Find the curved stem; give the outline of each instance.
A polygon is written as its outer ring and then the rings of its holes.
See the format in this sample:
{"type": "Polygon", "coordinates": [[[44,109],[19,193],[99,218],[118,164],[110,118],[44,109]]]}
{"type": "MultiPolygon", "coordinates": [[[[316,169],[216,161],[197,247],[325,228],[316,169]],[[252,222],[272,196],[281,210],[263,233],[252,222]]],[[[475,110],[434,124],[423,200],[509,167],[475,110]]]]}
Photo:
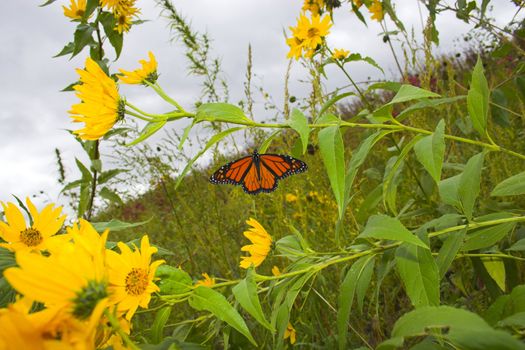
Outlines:
{"type": "Polygon", "coordinates": [[[125,113],[129,115],[133,116],[139,119],[149,122],[153,122],[158,121],[158,117],[157,119],[151,118],[149,118],[139,113],[134,112],[129,110],[126,110],[125,113]]]}
{"type": "Polygon", "coordinates": [[[140,350],[140,348],[130,339],[128,334],[123,330],[114,314],[112,314],[107,308],[104,312],[104,313],[112,327],[115,332],[119,335],[127,346],[131,349],[136,350],[140,350]]]}
{"type": "Polygon", "coordinates": [[[186,113],[185,109],[179,104],[169,96],[165,93],[158,83],[152,84],[146,80],[145,82],[158,93],[165,101],[173,105],[181,112],[182,112],[186,113]]]}

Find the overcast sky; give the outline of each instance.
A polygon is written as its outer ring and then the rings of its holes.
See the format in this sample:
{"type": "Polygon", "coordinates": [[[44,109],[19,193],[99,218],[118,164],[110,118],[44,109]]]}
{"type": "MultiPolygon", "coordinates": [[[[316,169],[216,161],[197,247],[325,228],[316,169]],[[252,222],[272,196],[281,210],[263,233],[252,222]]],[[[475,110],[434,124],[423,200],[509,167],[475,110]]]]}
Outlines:
{"type": "MultiPolygon", "coordinates": [[[[75,25],[63,16],[61,6],[66,1],[59,1],[47,7],[38,7],[40,1],[0,0],[0,70],[3,81],[0,96],[0,201],[12,201],[11,193],[24,198],[42,190],[46,193],[36,200],[40,204],[47,201],[60,202],[54,149],[58,147],[63,152],[67,172],[75,172],[74,157],[84,157],[81,148],[65,130],[75,128],[70,122],[67,111],[77,101],[73,94],[58,91],[78,79],[74,69],[83,66],[87,53],[83,52],[70,61],[68,57],[52,58],[72,37],[75,25]]],[[[208,32],[213,39],[213,54],[221,58],[231,94],[233,104],[242,98],[248,44],[253,45],[254,71],[260,78],[255,81],[273,96],[278,105],[282,105],[283,79],[287,64],[286,54],[288,50],[283,37],[282,29],[294,25],[302,4],[302,0],[176,0],[175,5],[191,22],[195,30],[208,32]]],[[[153,51],[159,63],[160,83],[170,95],[189,109],[200,95],[198,81],[186,74],[187,65],[180,45],[172,41],[167,21],[159,15],[160,10],[152,0],[137,1],[142,13],[141,18],[150,21],[133,28],[126,36],[121,59],[111,67],[113,73],[117,68],[136,69],[138,60],[146,58],[149,50],[153,51]]],[[[372,57],[385,69],[385,76],[367,65],[352,65],[350,71],[357,81],[370,77],[391,79],[396,77],[392,56],[378,34],[382,29],[373,21],[367,28],[346,8],[335,12],[335,24],[328,39],[331,47],[340,47],[372,57]]],[[[441,44],[437,51],[443,53],[454,50],[454,39],[459,37],[470,27],[451,16],[443,16],[438,22],[441,44]]],[[[162,112],[162,101],[148,90],[133,86],[122,90],[128,99],[145,110],[162,112]]],[[[421,29],[416,0],[398,0],[398,14],[408,28],[420,35],[421,29]]],[[[291,83],[291,94],[301,97],[309,90],[300,80],[307,75],[297,63],[292,70],[291,83]]],[[[498,0],[493,15],[501,24],[512,18],[515,7],[508,0],[498,0]]],[[[345,79],[329,70],[328,89],[346,85],[345,79]]],[[[256,94],[256,102],[261,106],[263,99],[256,94]]]]}

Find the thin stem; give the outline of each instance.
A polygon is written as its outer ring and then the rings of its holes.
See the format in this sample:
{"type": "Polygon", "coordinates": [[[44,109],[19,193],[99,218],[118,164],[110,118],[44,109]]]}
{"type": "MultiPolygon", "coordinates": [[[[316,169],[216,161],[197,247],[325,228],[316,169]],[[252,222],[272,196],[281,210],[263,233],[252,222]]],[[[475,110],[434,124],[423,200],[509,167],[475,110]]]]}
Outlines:
{"type": "Polygon", "coordinates": [[[115,332],[119,334],[119,335],[127,346],[132,349],[135,350],[140,350],[140,348],[130,339],[128,334],[123,330],[115,316],[107,309],[104,312],[104,313],[111,325],[111,326],[115,332]]]}
{"type": "Polygon", "coordinates": [[[160,121],[152,118],[149,118],[139,113],[134,112],[129,110],[126,110],[125,113],[129,115],[133,116],[137,118],[148,122],[151,122],[160,121]]]}
{"type": "Polygon", "coordinates": [[[182,112],[186,113],[185,109],[179,104],[169,96],[165,93],[158,83],[152,84],[146,80],[145,82],[152,88],[167,102],[173,105],[181,112],[182,112]]]}
{"type": "MultiPolygon", "coordinates": [[[[93,166],[93,175],[92,179],[90,196],[88,204],[85,218],[89,221],[92,218],[94,200],[96,192],[98,176],[98,171],[93,166]]],[[[99,140],[95,140],[94,151],[94,155],[93,160],[99,160],[100,156],[99,149],[99,140]]]]}
{"type": "MultiPolygon", "coordinates": [[[[387,35],[387,42],[391,51],[395,61],[398,69],[400,73],[401,77],[404,77],[404,73],[396,54],[392,44],[390,38],[387,34],[384,35],[387,35]]],[[[387,33],[386,21],[383,19],[384,20],[380,22],[380,24],[385,34],[386,33],[387,33]]]]}

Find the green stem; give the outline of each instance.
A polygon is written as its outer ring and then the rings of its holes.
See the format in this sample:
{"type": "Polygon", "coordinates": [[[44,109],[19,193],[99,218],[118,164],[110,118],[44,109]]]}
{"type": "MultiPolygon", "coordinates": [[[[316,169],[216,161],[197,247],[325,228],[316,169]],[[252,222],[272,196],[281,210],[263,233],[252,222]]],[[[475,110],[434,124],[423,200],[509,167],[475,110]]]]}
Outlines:
{"type": "Polygon", "coordinates": [[[139,113],[134,112],[129,110],[126,110],[125,113],[129,115],[133,116],[139,119],[149,122],[154,122],[159,120],[157,119],[149,118],[139,113]]]}
{"type": "Polygon", "coordinates": [[[140,350],[140,348],[130,339],[128,334],[122,329],[117,319],[114,314],[112,314],[107,308],[104,313],[107,318],[113,329],[122,339],[127,346],[131,349],[136,350],[140,350]]]}
{"type": "Polygon", "coordinates": [[[153,84],[149,83],[151,82],[145,81],[148,85],[149,86],[155,90],[165,101],[173,105],[181,112],[186,113],[185,109],[179,104],[169,96],[165,93],[158,83],[153,84]]]}

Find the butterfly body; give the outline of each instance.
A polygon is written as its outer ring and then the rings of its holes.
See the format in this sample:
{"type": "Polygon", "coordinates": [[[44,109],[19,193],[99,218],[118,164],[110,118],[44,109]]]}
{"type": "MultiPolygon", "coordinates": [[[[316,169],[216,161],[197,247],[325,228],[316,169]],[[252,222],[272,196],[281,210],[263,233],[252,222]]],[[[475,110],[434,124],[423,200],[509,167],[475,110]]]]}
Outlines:
{"type": "Polygon", "coordinates": [[[260,154],[255,150],[252,155],[243,157],[220,167],[210,178],[210,182],[214,184],[225,184],[242,185],[244,191],[249,194],[257,194],[261,192],[271,193],[277,188],[279,180],[294,174],[303,172],[307,170],[307,165],[302,161],[287,155],[271,154],[260,154]]]}

